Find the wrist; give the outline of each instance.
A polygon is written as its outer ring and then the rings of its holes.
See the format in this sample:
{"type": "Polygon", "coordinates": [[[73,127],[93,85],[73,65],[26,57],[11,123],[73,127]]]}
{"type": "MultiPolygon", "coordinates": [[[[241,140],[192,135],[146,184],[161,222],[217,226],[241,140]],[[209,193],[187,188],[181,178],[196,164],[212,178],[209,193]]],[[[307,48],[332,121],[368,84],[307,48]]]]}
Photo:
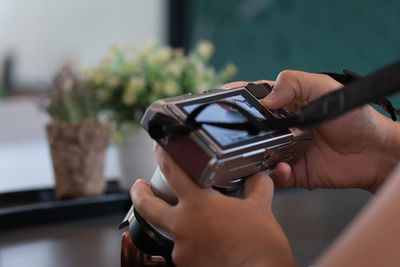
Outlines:
{"type": "Polygon", "coordinates": [[[385,130],[385,134],[384,143],[380,150],[377,152],[379,157],[379,161],[375,178],[375,184],[371,191],[375,192],[385,180],[400,160],[400,124],[389,119],[385,117],[383,126],[385,130]]]}

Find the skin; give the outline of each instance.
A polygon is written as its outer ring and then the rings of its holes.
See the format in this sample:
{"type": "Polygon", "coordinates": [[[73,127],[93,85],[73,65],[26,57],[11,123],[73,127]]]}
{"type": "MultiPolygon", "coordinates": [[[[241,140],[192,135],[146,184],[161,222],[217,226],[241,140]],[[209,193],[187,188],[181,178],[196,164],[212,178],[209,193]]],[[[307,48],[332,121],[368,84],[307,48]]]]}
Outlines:
{"type": "Polygon", "coordinates": [[[351,224],[338,238],[324,254],[318,258],[313,266],[326,267],[334,267],[339,266],[344,267],[361,266],[365,267],[382,266],[399,266],[400,262],[399,246],[400,236],[400,199],[400,166],[398,166],[394,172],[387,178],[387,181],[378,192],[375,198],[362,211],[351,224]]]}
{"type": "MultiPolygon", "coordinates": [[[[261,173],[248,178],[245,185],[245,199],[238,199],[223,195],[209,188],[201,188],[190,179],[186,174],[160,147],[156,146],[155,152],[158,163],[170,185],[177,195],[180,202],[174,207],[154,196],[147,182],[141,179],[136,182],[131,191],[132,200],[137,210],[146,220],[170,233],[174,240],[173,260],[179,266],[296,266],[287,240],[270,209],[273,193],[273,185],[271,178],[261,173]]],[[[274,170],[272,177],[275,185],[282,187],[301,187],[312,189],[317,187],[336,188],[362,188],[374,192],[381,186],[398,161],[400,148],[399,126],[377,112],[369,106],[365,106],[312,130],[312,142],[304,155],[292,166],[280,162],[274,170]]],[[[400,260],[394,248],[400,238],[399,234],[390,233],[400,225],[400,216],[391,214],[393,210],[400,210],[400,169],[391,176],[389,183],[393,186],[386,186],[381,190],[376,199],[377,204],[372,204],[349,229],[317,262],[316,266],[372,266],[372,259],[384,262],[391,260],[400,260]],[[377,248],[375,241],[382,242],[377,248]]],[[[338,89],[342,86],[327,75],[305,73],[296,71],[284,71],[278,77],[276,82],[264,81],[274,85],[274,91],[261,102],[268,108],[273,109],[287,106],[294,111],[303,105],[330,91],[338,89]]],[[[237,82],[226,85],[231,87],[242,86],[245,82],[237,82]]]]}
{"type": "Polygon", "coordinates": [[[137,180],[131,191],[132,200],[138,212],[147,220],[171,234],[175,243],[172,256],[174,263],[178,266],[256,266],[268,263],[274,266],[290,266],[295,264],[288,242],[282,230],[271,212],[271,205],[273,194],[273,184],[271,179],[261,172],[246,180],[244,199],[228,197],[210,188],[201,188],[190,179],[186,174],[160,147],[156,145],[155,154],[160,168],[178,197],[179,201],[176,206],[171,206],[153,195],[148,183],[144,179],[137,180]]]}
{"type": "MultiPolygon", "coordinates": [[[[301,187],[308,189],[314,189],[318,187],[331,188],[362,188],[374,193],[396,164],[398,156],[393,153],[389,134],[392,130],[399,131],[398,126],[370,106],[366,105],[361,108],[350,112],[337,119],[312,129],[312,142],[306,152],[292,167],[283,162],[277,165],[272,175],[276,185],[284,188],[301,187]],[[353,166],[363,166],[363,168],[357,168],[353,166]]],[[[271,94],[262,100],[263,105],[271,110],[287,106],[293,111],[325,94],[341,87],[342,85],[326,75],[318,74],[313,74],[297,71],[284,71],[279,74],[275,83],[268,82],[275,87],[271,94]]],[[[235,86],[243,85],[243,81],[229,84],[235,86]]]]}

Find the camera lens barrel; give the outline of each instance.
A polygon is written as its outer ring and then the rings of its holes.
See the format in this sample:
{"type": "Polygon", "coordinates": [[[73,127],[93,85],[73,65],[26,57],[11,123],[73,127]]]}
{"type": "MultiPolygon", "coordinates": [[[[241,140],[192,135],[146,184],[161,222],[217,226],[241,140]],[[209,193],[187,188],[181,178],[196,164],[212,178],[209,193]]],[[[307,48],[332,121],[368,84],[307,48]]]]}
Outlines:
{"type": "Polygon", "coordinates": [[[134,208],[134,213],[135,217],[129,226],[129,230],[132,240],[136,247],[141,251],[150,255],[156,255],[164,257],[167,263],[167,266],[175,266],[172,261],[171,257],[173,246],[173,241],[170,240],[161,236],[156,232],[154,232],[154,228],[149,225],[140,215],[134,208]]]}
{"type": "Polygon", "coordinates": [[[161,171],[159,167],[157,167],[151,179],[150,186],[151,189],[156,196],[164,200],[170,204],[172,205],[176,205],[178,203],[178,199],[174,192],[169,185],[165,177],[161,171]]]}

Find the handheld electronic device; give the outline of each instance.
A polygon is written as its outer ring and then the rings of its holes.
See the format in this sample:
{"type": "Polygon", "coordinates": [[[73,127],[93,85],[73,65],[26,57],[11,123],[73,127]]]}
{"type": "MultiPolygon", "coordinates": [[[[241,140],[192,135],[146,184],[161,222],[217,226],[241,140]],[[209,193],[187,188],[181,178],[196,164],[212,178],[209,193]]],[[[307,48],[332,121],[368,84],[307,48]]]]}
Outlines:
{"type": "MultiPolygon", "coordinates": [[[[273,129],[264,129],[260,131],[255,129],[243,129],[250,116],[256,122],[279,119],[292,116],[287,109],[273,110],[268,110],[257,100],[268,94],[272,87],[266,84],[250,84],[245,87],[240,87],[227,90],[218,89],[208,91],[198,95],[190,94],[159,100],[150,105],[144,114],[141,125],[190,177],[194,181],[201,186],[214,188],[225,194],[240,196],[244,178],[258,172],[270,170],[279,162],[283,161],[291,164],[302,155],[310,140],[310,132],[299,128],[273,129]],[[224,129],[219,125],[224,124],[224,129]]],[[[173,246],[173,240],[167,233],[145,221],[133,207],[127,215],[124,226],[129,219],[131,237],[137,248],[148,254],[163,256],[172,266],[171,254],[173,246]]],[[[179,201],[159,168],[155,172],[150,183],[153,193],[174,206],[179,201]]]]}

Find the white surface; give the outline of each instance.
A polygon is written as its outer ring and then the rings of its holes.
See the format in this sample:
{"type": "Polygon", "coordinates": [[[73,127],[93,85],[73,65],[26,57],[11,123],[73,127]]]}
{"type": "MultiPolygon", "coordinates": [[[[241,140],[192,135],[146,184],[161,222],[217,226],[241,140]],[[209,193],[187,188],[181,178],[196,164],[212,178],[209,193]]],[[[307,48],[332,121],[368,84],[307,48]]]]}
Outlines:
{"type": "Polygon", "coordinates": [[[123,142],[118,150],[119,161],[120,165],[121,175],[120,185],[122,189],[129,190],[138,178],[143,178],[149,181],[153,174],[157,166],[155,158],[153,152],[154,142],[144,129],[139,128],[134,131],[131,135],[132,138],[123,142]]]}
{"type": "Polygon", "coordinates": [[[74,59],[79,64],[86,63],[90,65],[98,63],[100,59],[112,44],[133,44],[140,45],[147,41],[151,40],[156,42],[165,43],[166,37],[166,1],[158,0],[86,0],[82,1],[72,0],[0,0],[0,61],[6,54],[11,53],[15,58],[15,81],[17,87],[42,87],[47,86],[63,62],[67,59],[74,59]]]}
{"type": "MultiPolygon", "coordinates": [[[[166,9],[167,1],[157,0],[87,0],[81,1],[71,0],[0,0],[0,62],[5,55],[10,54],[14,56],[15,62],[15,73],[14,78],[16,87],[47,87],[64,61],[73,59],[78,65],[84,64],[93,65],[99,62],[111,45],[116,44],[125,44],[142,45],[147,41],[153,41],[164,44],[166,39],[166,22],[167,18],[166,9]]],[[[54,181],[44,125],[49,121],[48,117],[39,107],[39,100],[22,98],[14,99],[0,100],[0,192],[46,187],[52,186],[54,181]]],[[[105,169],[105,177],[114,178],[120,176],[116,149],[112,146],[107,150],[105,169]]]]}
{"type": "MultiPolygon", "coordinates": [[[[26,142],[19,142],[4,144],[0,144],[0,193],[3,192],[17,191],[30,189],[45,188],[52,187],[54,184],[53,172],[49,150],[47,142],[35,141],[28,141],[26,142]]],[[[107,149],[104,174],[105,179],[114,179],[120,177],[119,166],[117,160],[117,155],[115,147],[112,146],[107,149]]]]}
{"type": "MultiPolygon", "coordinates": [[[[20,190],[50,187],[54,185],[53,171],[50,157],[50,153],[46,137],[45,126],[49,120],[47,114],[39,109],[37,100],[28,98],[19,98],[0,101],[0,192],[18,191],[20,190]]],[[[110,145],[106,154],[104,177],[114,179],[120,177],[119,162],[118,164],[116,148],[110,145]]]]}

